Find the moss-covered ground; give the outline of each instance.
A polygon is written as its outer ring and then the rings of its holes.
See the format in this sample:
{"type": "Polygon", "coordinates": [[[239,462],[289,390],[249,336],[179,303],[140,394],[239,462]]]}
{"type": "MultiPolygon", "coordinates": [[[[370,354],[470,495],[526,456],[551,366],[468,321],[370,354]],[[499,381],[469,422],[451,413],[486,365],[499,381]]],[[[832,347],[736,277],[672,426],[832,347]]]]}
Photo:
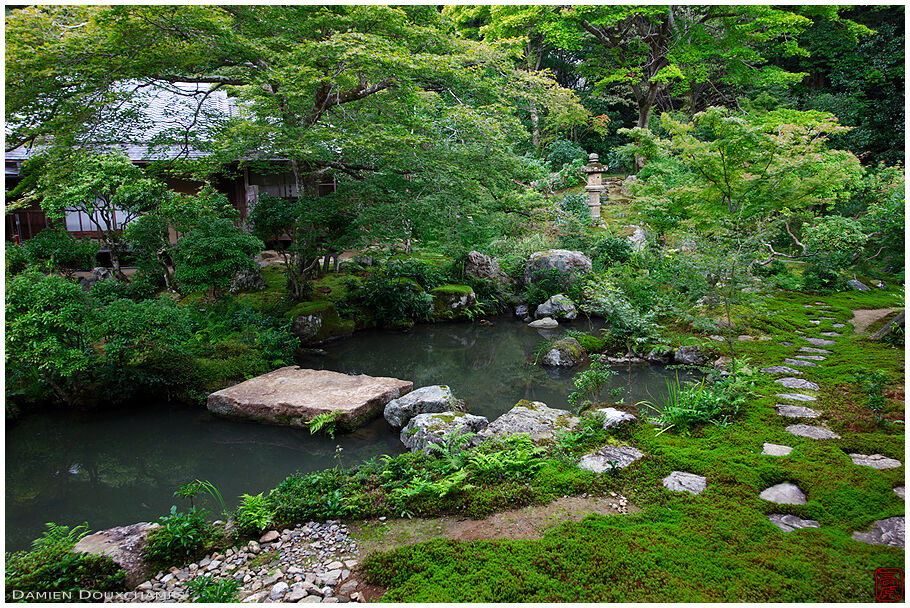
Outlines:
{"type": "Polygon", "coordinates": [[[774,375],[757,374],[752,396],[729,426],[704,426],[683,434],[640,424],[630,441],[647,455],[609,483],[643,510],[633,515],[591,516],[580,522],[562,524],[538,540],[461,541],[440,539],[374,554],[364,563],[367,581],[386,588],[385,601],[609,602],[614,601],[791,601],[798,602],[874,601],[874,569],[904,566],[904,549],[869,545],[851,539],[852,532],[867,529],[876,520],[904,514],[904,503],[892,490],[904,483],[904,467],[882,470],[853,465],[848,453],[881,454],[904,461],[904,350],[851,333],[851,309],[902,307],[902,293],[896,290],[821,295],[777,292],[739,316],[745,332],[772,339],[735,342],[736,356],[753,368],[779,364],[807,343],[801,337],[818,337],[834,323],[846,323],[829,357],[817,367],[805,367],[803,377],[821,385],[818,401],[807,405],[823,412],[822,418],[808,423],[828,426],[843,438],[824,442],[793,436],[783,429],[796,421],[775,414],[776,393],[791,392],[774,383],[774,375]],[[660,481],[674,469],[706,476],[708,489],[698,496],[669,492],[660,481]],[[786,481],[797,484],[809,498],[806,505],[775,505],[757,497],[764,488],[786,481]],[[873,411],[855,376],[865,371],[887,374],[885,405],[873,411]],[[768,521],[769,513],[789,513],[819,522],[820,528],[783,533],[768,521]],[[794,447],[787,457],[761,455],[764,441],[794,447]],[[808,320],[824,316],[837,318],[812,325],[808,320]],[[831,306],[825,310],[813,303],[822,301],[831,306]]]}

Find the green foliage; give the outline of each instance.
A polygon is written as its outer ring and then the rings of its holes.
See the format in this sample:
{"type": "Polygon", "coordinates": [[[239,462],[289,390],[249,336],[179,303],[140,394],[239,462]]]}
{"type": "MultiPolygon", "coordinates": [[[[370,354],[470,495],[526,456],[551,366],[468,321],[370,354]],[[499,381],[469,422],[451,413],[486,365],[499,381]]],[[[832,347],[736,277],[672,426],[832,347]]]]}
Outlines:
{"type": "Polygon", "coordinates": [[[195,507],[194,501],[196,496],[201,495],[214,499],[220,509],[220,513],[226,513],[225,504],[221,494],[215,485],[207,481],[197,479],[181,486],[173,493],[175,497],[185,498],[190,501],[191,507],[195,507]]]}
{"type": "Polygon", "coordinates": [[[550,143],[547,152],[547,161],[552,171],[557,171],[565,165],[581,160],[583,163],[587,156],[584,150],[575,142],[563,139],[559,139],[550,143]]]}
{"type": "Polygon", "coordinates": [[[272,525],[273,521],[273,514],[270,508],[268,499],[261,493],[254,495],[244,494],[240,497],[242,501],[235,512],[234,519],[239,530],[244,533],[249,534],[256,534],[260,533],[272,525]]]}
{"type": "Polygon", "coordinates": [[[590,251],[592,259],[594,272],[598,272],[615,265],[624,264],[630,261],[633,253],[631,244],[628,239],[616,236],[603,236],[595,241],[590,251]]]}
{"type": "MultiPolygon", "coordinates": [[[[50,597],[54,592],[72,595],[73,601],[79,600],[79,590],[112,592],[125,590],[126,573],[107,556],[73,552],[74,545],[89,532],[86,525],[71,528],[48,523],[46,531],[34,541],[32,550],[5,554],[6,602],[20,601],[12,595],[14,590],[27,594],[48,593],[50,597]]],[[[69,601],[64,594],[58,600],[49,597],[47,601],[69,601]]]]}
{"type": "Polygon", "coordinates": [[[803,242],[808,248],[808,252],[817,256],[825,266],[835,269],[841,268],[850,264],[854,255],[861,252],[868,238],[859,221],[840,216],[829,216],[816,219],[811,225],[803,230],[803,242]]]}
{"type": "Polygon", "coordinates": [[[607,346],[608,342],[607,338],[594,336],[584,332],[576,330],[566,330],[566,336],[576,339],[586,352],[591,353],[602,352],[607,346]]]}
{"type": "Polygon", "coordinates": [[[864,371],[856,373],[853,377],[853,381],[857,384],[859,389],[866,397],[866,406],[875,411],[879,411],[883,410],[886,404],[884,390],[890,379],[887,374],[877,371],[864,371]]]}
{"type": "Polygon", "coordinates": [[[334,468],[324,471],[302,475],[298,473],[288,477],[267,495],[268,508],[274,513],[275,523],[286,524],[303,521],[332,519],[343,517],[351,513],[354,507],[343,492],[344,474],[334,468]]]}
{"type": "Polygon", "coordinates": [[[429,321],[432,310],[432,297],[427,293],[413,280],[404,278],[389,278],[380,273],[359,282],[351,280],[345,281],[349,293],[337,304],[340,314],[350,314],[356,309],[366,312],[379,323],[385,325],[393,325],[416,321],[429,321]]]}
{"type": "Polygon", "coordinates": [[[587,203],[587,196],[583,193],[566,194],[558,199],[556,203],[561,212],[570,218],[576,219],[584,223],[588,223],[589,215],[587,203]]]}
{"type": "Polygon", "coordinates": [[[231,221],[224,219],[214,219],[201,222],[198,226],[179,239],[174,253],[175,269],[175,277],[184,290],[193,291],[204,289],[210,290],[214,296],[226,290],[234,276],[239,272],[246,270],[255,270],[256,266],[251,257],[264,247],[261,241],[237,228],[231,221]]]}
{"type": "MultiPolygon", "coordinates": [[[[617,373],[607,365],[594,358],[587,370],[581,371],[574,376],[573,383],[577,390],[569,394],[568,399],[576,414],[579,414],[589,407],[602,401],[602,392],[617,373]]],[[[621,388],[611,390],[611,397],[615,399],[621,394],[621,388]]]]}
{"type": "Polygon", "coordinates": [[[391,279],[398,278],[403,278],[412,279],[421,286],[424,290],[429,291],[448,282],[448,277],[437,267],[426,262],[416,259],[405,259],[403,260],[390,260],[382,267],[381,272],[384,276],[391,279]]]}
{"type": "Polygon", "coordinates": [[[685,430],[697,425],[709,423],[722,426],[730,424],[732,418],[738,414],[739,408],[745,401],[745,387],[735,380],[729,380],[710,383],[706,380],[695,384],[682,384],[677,374],[675,381],[667,380],[667,398],[655,405],[649,402],[641,403],[656,412],[659,420],[667,429],[674,428],[685,430]]]}
{"type": "Polygon", "coordinates": [[[332,410],[332,411],[319,414],[309,421],[306,424],[310,431],[310,434],[315,434],[316,432],[323,431],[331,437],[334,438],[336,430],[336,425],[339,414],[339,410],[332,410]]]}
{"type": "Polygon", "coordinates": [[[28,251],[23,245],[18,244],[13,241],[6,241],[5,246],[5,255],[6,273],[7,277],[11,277],[22,272],[27,268],[31,261],[28,251]]]}
{"type": "Polygon", "coordinates": [[[817,262],[810,262],[805,267],[803,273],[803,288],[810,291],[822,292],[826,292],[839,289],[843,283],[843,279],[836,274],[833,270],[817,262]]]}
{"type": "Polygon", "coordinates": [[[628,344],[641,344],[652,341],[656,338],[659,327],[656,323],[656,315],[653,309],[641,312],[630,302],[623,291],[607,278],[600,276],[596,276],[585,281],[583,290],[585,297],[585,301],[581,306],[582,310],[591,314],[602,316],[611,328],[611,332],[624,338],[628,344]]]}
{"type": "Polygon", "coordinates": [[[459,430],[445,437],[442,443],[431,443],[427,446],[430,452],[436,452],[440,457],[443,463],[444,470],[449,471],[456,471],[464,467],[467,457],[464,451],[469,445],[476,434],[471,432],[461,432],[459,430]]]}
{"type": "Polygon", "coordinates": [[[217,580],[210,575],[196,577],[187,584],[187,589],[191,598],[193,603],[228,603],[237,601],[237,592],[241,585],[241,581],[230,578],[217,580]]]}
{"type": "Polygon", "coordinates": [[[199,555],[210,535],[210,527],[206,522],[202,512],[193,507],[187,512],[178,512],[176,506],[172,506],[170,514],[158,519],[159,527],[149,532],[145,549],[145,557],[150,562],[164,566],[179,565],[186,563],[199,555]]]}
{"type": "Polygon", "coordinates": [[[479,449],[472,451],[468,457],[467,467],[472,473],[477,475],[480,480],[493,481],[509,480],[516,481],[524,481],[533,477],[546,463],[543,449],[535,445],[529,436],[525,434],[516,434],[501,440],[490,442],[479,449]]]}
{"type": "Polygon", "coordinates": [[[525,265],[532,254],[539,251],[544,251],[555,247],[557,243],[541,233],[536,233],[520,239],[506,238],[497,239],[490,243],[485,252],[500,259],[500,268],[512,277],[522,277],[525,265]]]}
{"type": "Polygon", "coordinates": [[[85,239],[76,239],[63,230],[51,229],[41,230],[34,238],[25,241],[22,247],[27,257],[28,263],[37,267],[46,273],[63,272],[69,276],[75,271],[93,268],[95,259],[100,247],[98,243],[85,239]]]}
{"type": "Polygon", "coordinates": [[[527,286],[522,294],[522,301],[526,303],[532,312],[541,304],[554,295],[563,294],[576,303],[581,302],[583,280],[572,275],[564,276],[557,268],[550,268],[537,271],[532,275],[531,283],[527,286]]]}

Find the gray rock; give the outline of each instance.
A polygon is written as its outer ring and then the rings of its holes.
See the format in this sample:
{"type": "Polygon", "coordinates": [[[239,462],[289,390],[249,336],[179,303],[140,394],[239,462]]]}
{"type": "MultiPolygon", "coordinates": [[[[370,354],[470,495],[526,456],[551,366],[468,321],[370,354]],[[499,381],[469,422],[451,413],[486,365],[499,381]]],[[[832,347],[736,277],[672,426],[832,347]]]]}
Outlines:
{"type": "Polygon", "coordinates": [[[585,254],[579,251],[573,251],[554,249],[532,254],[525,267],[524,274],[524,281],[527,286],[534,282],[536,273],[550,269],[556,269],[565,281],[569,280],[591,272],[592,268],[592,262],[585,254]]]}
{"type": "Polygon", "coordinates": [[[629,225],[628,228],[632,228],[634,230],[632,234],[627,237],[634,251],[641,251],[645,246],[647,242],[647,233],[643,227],[638,225],[629,225]]]}
{"type": "Polygon", "coordinates": [[[898,460],[889,458],[881,454],[866,455],[855,453],[848,454],[855,465],[866,466],[880,470],[884,469],[900,467],[902,463],[898,460]]]}
{"type": "Polygon", "coordinates": [[[530,322],[529,327],[540,329],[554,329],[559,327],[559,323],[555,320],[549,317],[548,317],[530,322]]]}
{"type": "Polygon", "coordinates": [[[241,603],[258,603],[269,596],[267,591],[255,593],[250,595],[241,600],[241,603]]]}
{"type": "Polygon", "coordinates": [[[270,595],[284,595],[289,590],[289,586],[285,581],[281,581],[274,584],[271,588],[270,595]]]}
{"type": "Polygon", "coordinates": [[[90,290],[94,285],[101,281],[114,280],[114,277],[109,269],[102,267],[94,267],[91,272],[90,276],[83,278],[79,281],[79,285],[86,291],[90,290]]]}
{"type": "Polygon", "coordinates": [[[689,365],[702,365],[707,361],[701,352],[699,346],[694,345],[692,346],[684,346],[680,347],[675,351],[674,355],[675,363],[689,365]]]}
{"type": "Polygon", "coordinates": [[[270,543],[278,540],[280,536],[279,532],[274,530],[266,532],[262,535],[259,541],[261,543],[270,543]]]}
{"type": "Polygon", "coordinates": [[[678,471],[674,471],[668,476],[662,479],[663,486],[669,490],[674,491],[681,492],[685,491],[695,495],[699,494],[706,489],[706,478],[695,474],[678,471]]]}
{"type": "Polygon", "coordinates": [[[470,251],[467,256],[464,269],[466,274],[483,280],[487,280],[496,283],[506,285],[511,282],[510,277],[500,269],[498,260],[477,251],[470,251]]]}
{"type": "Polygon", "coordinates": [[[818,346],[829,346],[837,344],[835,341],[819,338],[802,338],[809,342],[818,346]]]}
{"type": "Polygon", "coordinates": [[[894,493],[898,495],[901,499],[905,499],[905,486],[898,486],[894,488],[893,489],[894,493]]]}
{"type": "Polygon", "coordinates": [[[535,319],[549,318],[560,319],[573,320],[577,318],[577,310],[575,305],[569,298],[562,294],[555,294],[536,308],[534,315],[535,319]]]}
{"type": "Polygon", "coordinates": [[[771,522],[785,533],[791,532],[798,529],[811,528],[820,528],[819,522],[812,520],[803,519],[793,515],[787,514],[772,514],[768,516],[771,522]]]}
{"type": "Polygon", "coordinates": [[[904,548],[905,544],[905,520],[904,516],[898,516],[876,521],[869,532],[854,532],[852,536],[855,540],[869,544],[876,545],[886,545],[904,548]]]}
{"type": "Polygon", "coordinates": [[[783,341],[779,343],[783,346],[792,346],[793,344],[793,342],[787,341],[783,341]]]}
{"type": "Polygon", "coordinates": [[[229,293],[236,294],[242,292],[250,292],[261,291],[265,289],[266,285],[261,268],[257,265],[253,270],[246,270],[239,272],[233,277],[229,286],[229,293]]]}
{"type": "Polygon", "coordinates": [[[795,425],[791,425],[785,428],[785,431],[794,435],[818,440],[839,439],[840,436],[826,428],[815,426],[800,424],[795,425]]]}
{"type": "Polygon", "coordinates": [[[761,453],[762,455],[783,456],[789,455],[793,449],[792,447],[776,444],[767,443],[763,443],[763,449],[761,453]]]}
{"type": "Polygon", "coordinates": [[[73,548],[73,552],[108,556],[126,572],[127,582],[131,587],[147,579],[152,572],[144,561],[144,550],[148,534],[152,530],[160,526],[156,523],[139,522],[135,524],[107,529],[84,537],[77,542],[73,548]]]}
{"type": "Polygon", "coordinates": [[[809,322],[809,323],[814,325],[818,325],[822,322],[819,320],[814,320],[810,319],[809,322]]]}
{"type": "Polygon", "coordinates": [[[798,418],[816,418],[820,416],[820,413],[810,408],[799,406],[780,404],[776,404],[775,407],[779,415],[787,417],[798,418]]]}
{"type": "Polygon", "coordinates": [[[584,361],[586,354],[583,348],[574,337],[564,337],[553,343],[550,348],[540,360],[541,365],[549,367],[572,367],[577,365],[584,361]]]}
{"type": "Polygon", "coordinates": [[[819,385],[809,381],[801,379],[788,377],[787,378],[778,379],[774,382],[782,385],[787,388],[790,388],[806,390],[818,390],[820,389],[819,385]]]}
{"type": "Polygon", "coordinates": [[[761,499],[779,504],[806,504],[807,500],[805,494],[795,485],[791,483],[781,483],[770,487],[761,492],[759,496],[761,499]]]}
{"type": "Polygon", "coordinates": [[[859,281],[854,279],[850,279],[852,280],[847,281],[847,285],[855,290],[864,291],[868,291],[871,289],[859,281]]]}
{"type": "Polygon", "coordinates": [[[833,351],[822,349],[811,347],[800,347],[799,350],[801,352],[807,352],[821,354],[832,354],[833,351]]]}
{"type": "MultiPolygon", "coordinates": [[[[410,419],[401,432],[401,442],[412,451],[420,451],[431,452],[430,444],[445,444],[454,434],[476,433],[488,427],[489,422],[485,417],[468,414],[458,411],[450,411],[448,412],[419,414],[410,419]]],[[[477,442],[473,439],[471,443],[477,442]]]]}
{"type": "Polygon", "coordinates": [[[414,390],[401,397],[392,400],[384,407],[384,417],[391,426],[400,428],[406,425],[410,419],[417,415],[427,413],[437,413],[451,411],[465,411],[465,405],[463,401],[455,398],[450,388],[445,385],[431,385],[414,390]]]}
{"type": "Polygon", "coordinates": [[[627,423],[631,424],[637,421],[637,417],[630,413],[611,407],[596,409],[591,414],[604,419],[603,429],[609,429],[627,423]]]}
{"type": "Polygon", "coordinates": [[[814,362],[797,359],[789,358],[785,358],[784,363],[788,365],[803,366],[814,367],[818,367],[814,362]]]}
{"type": "Polygon", "coordinates": [[[820,332],[820,336],[821,335],[829,337],[839,337],[843,335],[842,333],[827,331],[825,332],[820,332]]]}
{"type": "Polygon", "coordinates": [[[572,430],[579,424],[580,419],[568,411],[552,408],[541,402],[534,402],[522,400],[510,410],[489,424],[479,435],[483,439],[498,437],[502,438],[521,433],[527,433],[535,443],[548,443],[554,441],[557,432],[572,430]]]}
{"type": "Polygon", "coordinates": [[[826,357],[819,355],[795,355],[796,360],[797,359],[815,361],[822,361],[826,360],[826,357]]]}
{"type": "Polygon", "coordinates": [[[578,466],[582,469],[591,471],[595,473],[601,473],[617,469],[621,469],[627,467],[634,462],[644,456],[642,452],[632,447],[627,447],[606,446],[594,452],[587,454],[581,457],[578,466]]]}
{"type": "Polygon", "coordinates": [[[525,304],[519,304],[515,309],[514,313],[517,318],[522,319],[530,315],[529,307],[525,304]]]}
{"type": "Polygon", "coordinates": [[[787,374],[802,375],[803,372],[794,369],[790,367],[784,366],[776,365],[768,367],[762,368],[759,370],[764,373],[779,374],[787,374]]]}
{"type": "Polygon", "coordinates": [[[782,399],[791,399],[795,401],[819,401],[811,395],[804,395],[801,393],[779,393],[776,395],[782,399]]]}
{"type": "Polygon", "coordinates": [[[842,323],[836,323],[832,324],[833,329],[834,328],[838,328],[838,329],[847,327],[846,326],[846,325],[842,323]]]}

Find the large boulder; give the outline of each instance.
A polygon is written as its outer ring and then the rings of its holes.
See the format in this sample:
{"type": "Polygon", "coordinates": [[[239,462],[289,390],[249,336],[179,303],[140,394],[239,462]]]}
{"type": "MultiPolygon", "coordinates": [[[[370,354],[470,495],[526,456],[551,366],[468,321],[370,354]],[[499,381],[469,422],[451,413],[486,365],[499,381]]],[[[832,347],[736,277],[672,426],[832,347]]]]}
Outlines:
{"type": "MultiPolygon", "coordinates": [[[[450,438],[457,434],[478,433],[487,427],[489,423],[486,417],[473,415],[458,411],[418,414],[409,420],[406,426],[402,429],[400,437],[402,442],[409,450],[431,452],[430,444],[441,444],[445,445],[450,438]]],[[[478,442],[475,437],[467,445],[472,445],[478,442]]]]}
{"type": "Polygon", "coordinates": [[[354,322],[341,319],[337,313],[333,303],[326,301],[318,301],[316,302],[306,302],[297,306],[291,311],[290,315],[293,320],[291,330],[300,340],[302,346],[312,346],[350,335],[354,329],[354,322]]]}
{"type": "Polygon", "coordinates": [[[528,326],[532,328],[549,330],[558,328],[560,324],[556,320],[549,317],[545,317],[545,318],[530,322],[528,326]]]}
{"type": "Polygon", "coordinates": [[[682,346],[675,351],[674,355],[675,363],[689,365],[703,365],[706,361],[705,357],[701,352],[699,346],[682,346]]]}
{"type": "Polygon", "coordinates": [[[586,354],[584,349],[576,339],[571,337],[564,337],[553,343],[550,348],[543,356],[540,360],[541,365],[549,367],[573,367],[583,362],[586,354]]]}
{"type": "Polygon", "coordinates": [[[626,227],[630,232],[627,238],[631,246],[634,251],[641,251],[647,245],[647,233],[643,227],[639,225],[630,225],[626,227]]]}
{"type": "Polygon", "coordinates": [[[234,276],[229,287],[229,292],[233,294],[244,292],[253,292],[265,290],[266,285],[261,268],[257,265],[254,269],[241,271],[234,276]]]}
{"type": "Polygon", "coordinates": [[[496,259],[476,251],[472,251],[468,253],[465,264],[465,273],[479,279],[491,281],[498,284],[507,285],[511,282],[510,277],[500,269],[498,261],[496,259]]]}
{"type": "Polygon", "coordinates": [[[479,434],[481,438],[504,438],[517,434],[525,433],[530,435],[532,441],[539,444],[550,443],[555,439],[558,432],[569,431],[575,428],[581,420],[569,411],[552,408],[541,402],[534,402],[522,400],[510,410],[492,422],[479,434]]]}
{"type": "Polygon", "coordinates": [[[592,268],[592,262],[590,258],[580,251],[573,251],[555,249],[533,253],[525,266],[524,275],[524,281],[526,285],[532,284],[535,280],[536,273],[550,269],[556,269],[566,284],[572,278],[591,272],[592,268]]]}
{"type": "Polygon", "coordinates": [[[411,382],[393,378],[346,374],[323,370],[304,369],[294,366],[288,366],[208,395],[207,406],[212,413],[224,416],[287,426],[302,427],[319,415],[337,411],[336,425],[341,429],[348,430],[356,428],[377,417],[388,402],[410,392],[414,386],[411,382]]]}
{"type": "Polygon", "coordinates": [[[433,317],[439,319],[454,319],[469,316],[471,308],[475,306],[477,302],[476,296],[471,287],[463,285],[454,285],[448,284],[433,289],[430,293],[433,299],[433,317]]]}
{"type": "Polygon", "coordinates": [[[73,549],[74,552],[108,556],[126,572],[127,582],[131,588],[148,579],[152,572],[144,562],[144,548],[146,544],[148,533],[160,525],[156,523],[139,522],[135,524],[107,529],[84,537],[77,542],[73,549]]]}
{"type": "Polygon", "coordinates": [[[541,319],[547,317],[555,319],[560,319],[573,320],[577,318],[577,310],[575,305],[569,298],[562,294],[556,294],[538,306],[534,314],[535,319],[541,319]]]}
{"type": "Polygon", "coordinates": [[[420,414],[453,411],[464,411],[464,401],[455,398],[450,388],[444,385],[433,385],[420,388],[389,402],[384,409],[384,417],[389,424],[394,427],[404,427],[410,419],[420,414]]]}

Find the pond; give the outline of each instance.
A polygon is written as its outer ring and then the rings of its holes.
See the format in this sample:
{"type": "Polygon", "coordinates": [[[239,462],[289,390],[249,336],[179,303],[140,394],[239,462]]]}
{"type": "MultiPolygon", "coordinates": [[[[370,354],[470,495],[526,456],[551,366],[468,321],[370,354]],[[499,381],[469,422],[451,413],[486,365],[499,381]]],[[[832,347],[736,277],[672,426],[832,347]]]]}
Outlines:
{"type": "MultiPolygon", "coordinates": [[[[23,549],[43,531],[45,522],[73,525],[87,522],[91,530],[155,519],[168,512],[172,504],[185,505],[171,495],[177,487],[194,479],[208,480],[219,488],[229,508],[235,507],[239,494],[266,492],[294,471],[308,472],[337,465],[350,466],[375,456],[402,452],[398,435],[381,418],[355,432],[332,439],[303,430],[218,419],[203,409],[153,403],[88,415],[62,412],[30,415],[6,429],[6,551],[23,549]]],[[[522,399],[538,400],[557,408],[567,408],[573,371],[545,369],[529,364],[543,340],[563,333],[532,330],[520,322],[499,319],[490,327],[466,324],[421,325],[408,332],[370,330],[324,347],[327,354],[300,357],[301,366],[351,373],[390,376],[413,381],[416,387],[447,383],[471,412],[493,419],[522,399]]],[[[641,367],[621,370],[612,385],[623,388],[627,404],[666,394],[665,379],[675,373],[660,368],[641,367]]],[[[572,328],[596,331],[600,326],[595,322],[577,321],[572,328]]]]}

